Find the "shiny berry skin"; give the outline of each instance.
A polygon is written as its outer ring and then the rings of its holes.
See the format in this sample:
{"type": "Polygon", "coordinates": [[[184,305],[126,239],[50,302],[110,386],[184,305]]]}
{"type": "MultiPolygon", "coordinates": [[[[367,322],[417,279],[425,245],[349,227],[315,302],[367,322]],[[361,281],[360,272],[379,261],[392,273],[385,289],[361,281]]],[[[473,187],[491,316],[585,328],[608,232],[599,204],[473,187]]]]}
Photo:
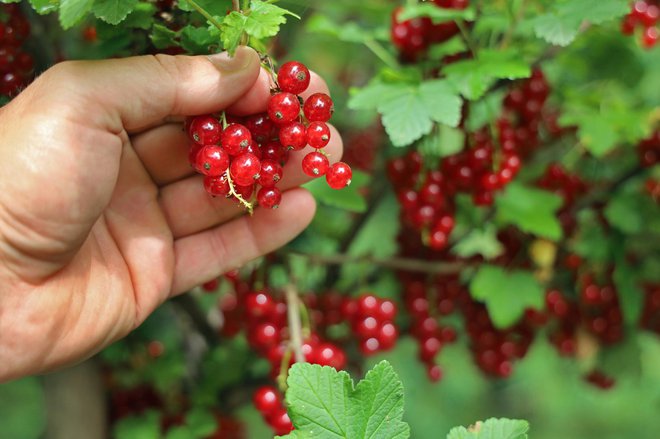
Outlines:
{"type": "Polygon", "coordinates": [[[326,180],[329,186],[334,189],[338,190],[350,185],[352,177],[352,171],[350,167],[346,164],[342,162],[337,162],[332,165],[326,174],[326,180]]]}
{"type": "Polygon", "coordinates": [[[279,131],[279,140],[283,147],[292,150],[302,150],[307,144],[307,128],[302,123],[296,122],[292,122],[282,126],[279,131]]]}
{"type": "Polygon", "coordinates": [[[436,383],[434,382],[439,382],[442,378],[442,370],[440,366],[435,364],[431,364],[427,366],[427,375],[430,381],[436,383]]]}
{"type": "Polygon", "coordinates": [[[343,370],[346,366],[347,359],[346,358],[346,353],[338,347],[330,343],[321,343],[316,349],[315,362],[322,366],[329,366],[334,368],[337,370],[343,370]]]}
{"type": "Polygon", "coordinates": [[[265,112],[260,114],[254,115],[245,118],[244,122],[244,126],[246,126],[250,132],[254,140],[259,143],[264,143],[270,139],[276,127],[265,112]]]}
{"type": "Polygon", "coordinates": [[[225,173],[217,177],[206,176],[204,179],[204,188],[210,195],[219,197],[223,196],[227,196],[230,192],[230,187],[225,173]]]}
{"type": "Polygon", "coordinates": [[[642,38],[642,43],[645,48],[653,48],[658,41],[660,34],[660,32],[657,27],[648,27],[644,32],[642,38]]]}
{"type": "Polygon", "coordinates": [[[430,235],[428,244],[431,249],[437,250],[441,250],[445,248],[448,244],[449,240],[447,233],[441,230],[432,230],[430,235]]]}
{"type": "Polygon", "coordinates": [[[381,325],[376,336],[379,342],[381,350],[388,350],[394,347],[398,338],[398,331],[396,327],[393,323],[388,322],[381,325]]]}
{"type": "Polygon", "coordinates": [[[302,169],[305,174],[311,177],[318,177],[326,174],[330,166],[328,158],[323,154],[319,152],[316,151],[308,153],[303,159],[302,162],[302,169]]]}
{"type": "Polygon", "coordinates": [[[360,341],[359,348],[363,355],[366,356],[374,355],[376,353],[380,350],[380,343],[378,339],[374,337],[360,341]]]}
{"type": "Polygon", "coordinates": [[[267,420],[268,424],[272,427],[276,435],[286,435],[291,432],[294,428],[286,410],[284,408],[280,408],[280,409],[268,416],[267,415],[267,420]]]}
{"type": "Polygon", "coordinates": [[[230,161],[229,156],[222,147],[216,146],[205,146],[197,153],[195,167],[197,171],[206,176],[217,177],[225,173],[229,166],[230,161]]]}
{"type": "Polygon", "coordinates": [[[303,106],[303,112],[308,121],[313,122],[326,122],[331,118],[334,111],[334,105],[332,99],[327,94],[321,93],[316,93],[307,98],[303,106]]]}
{"type": "Polygon", "coordinates": [[[281,90],[285,92],[298,95],[305,91],[309,86],[311,77],[308,69],[303,63],[292,61],[282,65],[278,71],[278,83],[281,90]]]}
{"type": "Polygon", "coordinates": [[[281,407],[282,401],[277,389],[271,386],[262,386],[256,390],[253,396],[253,402],[256,409],[260,412],[265,415],[273,413],[281,407]]]}
{"type": "Polygon", "coordinates": [[[214,145],[220,140],[221,134],[221,126],[219,121],[214,117],[210,115],[196,116],[190,121],[189,132],[190,138],[197,143],[204,145],[214,145]]]}
{"type": "Polygon", "coordinates": [[[261,349],[269,349],[279,343],[280,339],[280,331],[276,326],[270,323],[262,323],[258,325],[250,332],[249,337],[252,345],[261,349]]]}
{"type": "Polygon", "coordinates": [[[240,154],[246,150],[252,142],[252,137],[248,128],[240,124],[231,124],[222,131],[221,138],[221,144],[230,156],[235,156],[240,154]]]}
{"type": "Polygon", "coordinates": [[[274,209],[278,208],[279,204],[281,203],[282,195],[281,191],[275,187],[267,188],[265,187],[260,189],[257,195],[257,199],[260,206],[269,209],[274,209]]]}
{"type": "Polygon", "coordinates": [[[194,167],[196,166],[197,156],[199,152],[203,149],[203,146],[193,142],[190,146],[188,157],[189,164],[194,167]]]}
{"type": "Polygon", "coordinates": [[[311,122],[307,128],[307,143],[314,148],[319,149],[324,148],[329,143],[330,139],[330,130],[327,124],[323,122],[311,122]]]}
{"type": "Polygon", "coordinates": [[[272,187],[276,185],[281,179],[283,174],[283,170],[281,165],[275,161],[271,160],[261,160],[261,169],[259,178],[258,183],[263,187],[272,187]]]}
{"type": "Polygon", "coordinates": [[[275,304],[274,300],[267,294],[263,292],[252,292],[245,296],[244,304],[247,315],[257,318],[266,316],[274,310],[275,304]]]}
{"type": "Polygon", "coordinates": [[[381,321],[393,321],[396,316],[397,310],[396,304],[390,300],[381,300],[380,302],[376,312],[377,312],[376,317],[381,321]]]}
{"type": "Polygon", "coordinates": [[[271,160],[279,163],[283,165],[287,161],[288,157],[288,151],[283,147],[279,141],[271,141],[266,143],[261,147],[262,157],[263,160],[271,160]]]}
{"type": "Polygon", "coordinates": [[[234,158],[230,166],[230,171],[232,179],[239,185],[246,186],[253,184],[259,177],[259,173],[261,169],[261,164],[259,159],[255,156],[253,154],[245,153],[234,158]]]}
{"type": "Polygon", "coordinates": [[[297,119],[300,113],[300,103],[296,95],[289,93],[278,93],[271,96],[268,103],[268,115],[273,122],[280,125],[292,122],[297,119]]]}

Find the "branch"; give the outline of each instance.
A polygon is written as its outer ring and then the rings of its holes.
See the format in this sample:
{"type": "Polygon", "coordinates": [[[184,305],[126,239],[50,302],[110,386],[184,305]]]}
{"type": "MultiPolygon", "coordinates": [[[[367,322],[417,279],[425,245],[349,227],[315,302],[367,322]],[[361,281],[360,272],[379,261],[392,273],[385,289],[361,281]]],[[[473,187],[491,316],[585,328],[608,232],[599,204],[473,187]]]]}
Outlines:
{"type": "Polygon", "coordinates": [[[291,252],[290,254],[306,258],[312,263],[337,266],[348,264],[362,263],[369,264],[380,267],[412,272],[419,272],[431,274],[451,274],[459,272],[471,264],[462,262],[449,263],[445,262],[436,262],[425,260],[401,257],[377,258],[368,255],[362,256],[354,256],[346,254],[333,254],[329,255],[311,254],[296,252],[291,252]]]}
{"type": "Polygon", "coordinates": [[[302,338],[302,328],[300,311],[299,306],[299,298],[295,288],[291,283],[285,287],[287,307],[288,324],[290,333],[291,346],[293,350],[295,361],[299,363],[305,362],[305,357],[302,348],[303,341],[302,338]]]}

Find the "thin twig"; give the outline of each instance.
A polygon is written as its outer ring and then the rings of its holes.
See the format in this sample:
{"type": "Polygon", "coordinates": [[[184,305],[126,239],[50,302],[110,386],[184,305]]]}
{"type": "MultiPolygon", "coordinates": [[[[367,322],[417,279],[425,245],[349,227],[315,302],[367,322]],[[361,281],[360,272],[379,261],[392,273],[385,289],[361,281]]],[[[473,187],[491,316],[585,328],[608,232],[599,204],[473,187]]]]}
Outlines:
{"type": "Polygon", "coordinates": [[[232,0],[233,11],[240,12],[241,8],[240,4],[240,0],[232,0]]]}
{"type": "Polygon", "coordinates": [[[295,361],[299,363],[305,362],[305,357],[302,348],[303,341],[302,336],[302,326],[299,305],[299,299],[297,291],[293,284],[289,284],[285,288],[287,306],[288,328],[289,326],[291,346],[294,354],[295,361]]]}

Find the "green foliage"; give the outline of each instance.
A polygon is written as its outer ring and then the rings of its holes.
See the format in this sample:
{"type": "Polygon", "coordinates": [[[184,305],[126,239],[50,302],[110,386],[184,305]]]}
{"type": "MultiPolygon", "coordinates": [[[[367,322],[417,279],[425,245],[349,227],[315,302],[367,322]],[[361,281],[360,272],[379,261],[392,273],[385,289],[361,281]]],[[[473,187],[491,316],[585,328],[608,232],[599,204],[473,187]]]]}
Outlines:
{"type": "Polygon", "coordinates": [[[499,266],[481,265],[470,284],[470,292],[473,298],[485,303],[494,325],[499,328],[507,328],[514,324],[524,315],[525,309],[529,308],[542,309],[544,302],[544,290],[532,273],[518,270],[508,272],[499,266]]]}
{"type": "Polygon", "coordinates": [[[222,20],[222,40],[224,48],[232,55],[240,43],[244,35],[259,40],[274,36],[279,32],[280,26],[287,21],[286,16],[289,15],[300,18],[292,13],[271,3],[259,0],[252,0],[250,4],[250,10],[241,12],[233,11],[222,20]]]}
{"type": "Polygon", "coordinates": [[[553,240],[561,238],[562,232],[560,224],[556,214],[562,203],[561,197],[546,191],[528,187],[515,181],[507,186],[503,193],[496,197],[497,220],[506,224],[513,224],[523,231],[553,240]]]}
{"type": "Polygon", "coordinates": [[[350,185],[342,190],[335,190],[329,187],[324,178],[317,178],[305,184],[304,187],[310,191],[319,202],[327,205],[354,212],[365,212],[367,205],[364,196],[360,193],[360,189],[367,185],[370,179],[368,175],[362,172],[355,170],[353,173],[353,177],[350,185]]]}
{"type": "Polygon", "coordinates": [[[110,24],[116,25],[123,21],[135,8],[138,3],[138,0],[95,0],[92,11],[96,17],[110,24]]]}
{"type": "Polygon", "coordinates": [[[599,24],[622,16],[629,12],[630,6],[628,0],[582,0],[578,1],[564,0],[555,2],[550,12],[536,17],[532,20],[535,33],[539,37],[552,44],[563,46],[570,44],[576,37],[585,20],[592,24],[599,24]]]}
{"type": "Polygon", "coordinates": [[[521,54],[514,50],[503,51],[499,50],[481,50],[475,58],[456,62],[445,67],[444,72],[447,76],[448,81],[452,83],[467,100],[479,100],[493,85],[499,79],[516,79],[529,77],[531,73],[530,64],[521,58],[521,54]]]}
{"type": "Polygon", "coordinates": [[[382,122],[394,146],[402,147],[410,144],[430,133],[434,126],[434,122],[453,127],[459,124],[462,103],[455,90],[446,80],[434,80],[414,83],[406,81],[388,83],[380,80],[375,80],[362,90],[355,92],[349,103],[349,108],[356,110],[377,110],[382,116],[382,122]]]}
{"type": "Polygon", "coordinates": [[[94,0],[60,0],[59,15],[60,23],[64,29],[71,28],[84,18],[91,9],[94,3],[94,0]]]}
{"type": "Polygon", "coordinates": [[[519,420],[503,419],[489,419],[484,422],[478,422],[473,426],[466,429],[465,427],[457,427],[451,430],[446,439],[528,439],[527,433],[529,429],[529,425],[527,421],[519,420]]]}
{"type": "Polygon", "coordinates": [[[368,372],[365,378],[355,386],[347,372],[338,372],[332,368],[306,364],[296,364],[290,369],[286,397],[286,401],[292,421],[296,429],[312,437],[322,439],[329,438],[361,439],[367,437],[377,439],[404,439],[410,437],[409,426],[401,420],[403,413],[403,385],[388,362],[381,362],[368,372]]]}
{"type": "Polygon", "coordinates": [[[480,228],[474,228],[468,232],[465,236],[461,238],[453,248],[453,252],[457,255],[462,257],[467,258],[477,255],[481,255],[487,260],[493,259],[501,254],[503,250],[503,245],[497,240],[497,228],[492,224],[487,224],[480,228]]]}

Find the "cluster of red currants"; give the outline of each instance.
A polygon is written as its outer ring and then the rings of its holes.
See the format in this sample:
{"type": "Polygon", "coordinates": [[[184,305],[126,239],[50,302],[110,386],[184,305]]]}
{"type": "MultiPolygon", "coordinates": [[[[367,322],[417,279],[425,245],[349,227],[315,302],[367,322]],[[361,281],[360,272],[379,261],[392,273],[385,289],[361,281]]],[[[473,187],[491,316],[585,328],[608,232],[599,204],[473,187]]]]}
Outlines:
{"type": "MultiPolygon", "coordinates": [[[[419,59],[427,50],[433,44],[440,43],[448,40],[460,32],[458,25],[454,21],[450,21],[434,24],[430,18],[426,17],[401,20],[400,17],[404,7],[398,7],[392,12],[391,21],[391,39],[393,43],[399,51],[402,60],[409,62],[413,62],[419,59]]],[[[469,4],[469,0],[432,0],[432,3],[439,8],[461,10],[467,8],[469,4]]]]}
{"type": "Polygon", "coordinates": [[[454,224],[454,198],[457,193],[470,193],[477,206],[488,206],[493,203],[495,193],[508,185],[515,177],[521,168],[522,158],[527,157],[539,144],[541,124],[544,120],[549,135],[555,135],[557,131],[550,118],[544,118],[543,109],[549,94],[550,88],[542,72],[536,69],[530,78],[522,82],[510,91],[504,101],[504,115],[497,120],[498,138],[494,139],[486,128],[480,130],[467,138],[464,150],[441,160],[439,167],[435,169],[424,169],[423,157],[417,151],[389,160],[387,167],[389,179],[397,189],[399,203],[402,208],[402,222],[407,226],[421,233],[427,245],[437,251],[447,247],[454,224]]]}
{"type": "Polygon", "coordinates": [[[348,298],[342,305],[343,318],[349,322],[353,333],[358,340],[359,348],[363,355],[369,356],[379,352],[391,350],[397,342],[399,331],[394,321],[397,313],[397,306],[392,300],[382,299],[372,294],[364,294],[354,299],[348,298]]]}
{"type": "Polygon", "coordinates": [[[657,26],[660,15],[660,6],[657,0],[639,0],[633,2],[630,13],[626,15],[621,24],[621,30],[624,35],[633,35],[638,27],[642,29],[641,42],[643,46],[650,49],[655,46],[660,35],[660,32],[657,26]]]}
{"type": "Polygon", "coordinates": [[[253,404],[262,416],[265,421],[273,430],[276,435],[285,435],[289,433],[293,430],[293,426],[284,405],[282,397],[278,390],[272,386],[262,386],[256,390],[253,396],[253,404]]]}
{"type": "Polygon", "coordinates": [[[23,44],[30,34],[30,23],[22,13],[18,4],[0,5],[0,94],[11,98],[15,95],[32,80],[34,72],[34,61],[31,55],[21,49],[23,44]],[[3,17],[7,17],[6,21],[3,17]]]}
{"type": "Polygon", "coordinates": [[[287,62],[279,69],[276,88],[270,97],[267,114],[261,114],[240,118],[223,115],[222,122],[213,115],[198,116],[188,120],[186,128],[191,140],[189,159],[195,170],[205,176],[204,185],[207,192],[214,196],[232,197],[251,210],[250,201],[258,185],[257,201],[260,206],[272,209],[278,207],[283,195],[277,185],[282,178],[284,167],[288,160],[290,151],[300,151],[309,145],[314,149],[305,155],[302,161],[302,171],[311,178],[325,175],[328,185],[334,189],[342,189],[351,183],[352,171],[348,165],[339,161],[331,165],[323,149],[330,141],[331,132],[326,122],[331,118],[334,104],[328,95],[321,93],[312,94],[304,102],[298,95],[308,88],[310,81],[310,72],[303,64],[296,62],[287,62]]]}

